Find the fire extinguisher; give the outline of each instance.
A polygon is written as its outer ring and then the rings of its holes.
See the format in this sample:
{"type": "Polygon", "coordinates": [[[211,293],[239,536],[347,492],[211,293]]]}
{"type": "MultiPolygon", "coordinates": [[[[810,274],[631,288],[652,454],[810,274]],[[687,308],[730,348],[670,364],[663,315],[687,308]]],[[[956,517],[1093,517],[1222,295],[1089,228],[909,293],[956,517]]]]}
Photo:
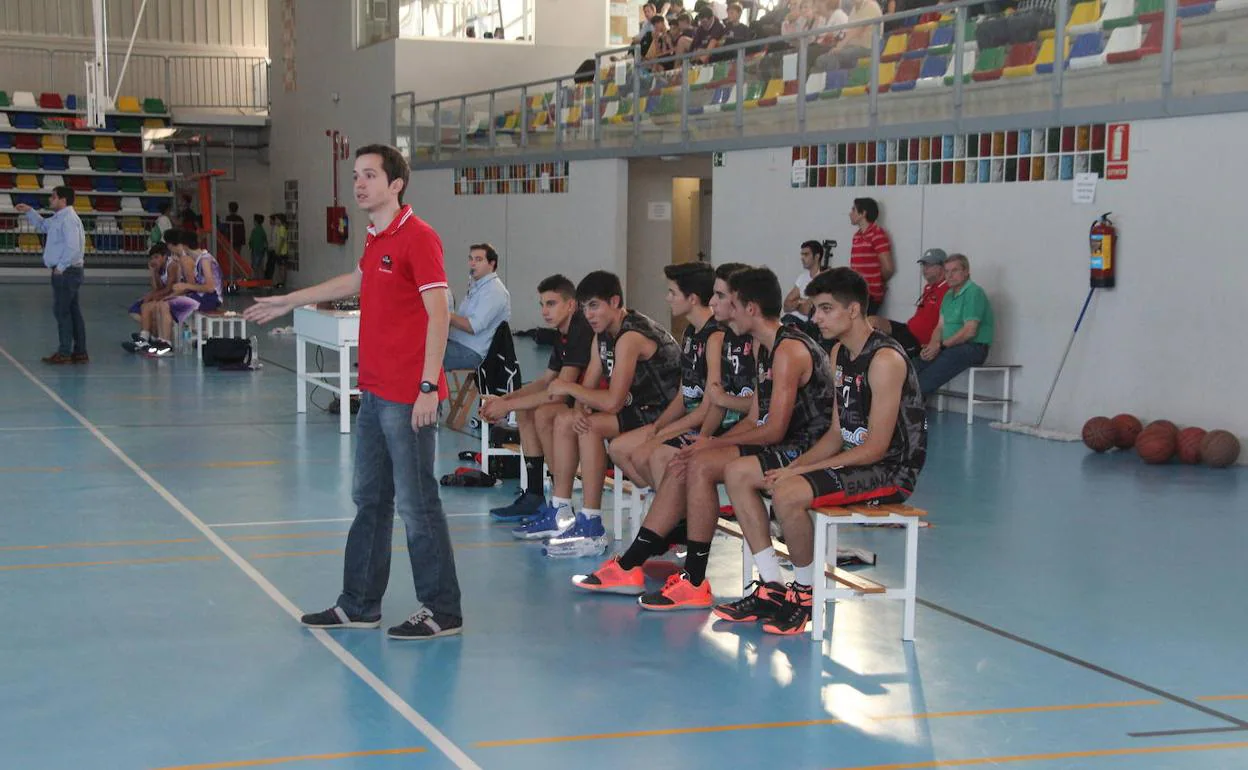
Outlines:
{"type": "Polygon", "coordinates": [[[1112,288],[1115,284],[1116,252],[1118,236],[1116,228],[1109,218],[1111,212],[1107,212],[1092,224],[1089,235],[1090,239],[1090,287],[1095,288],[1112,288]]]}

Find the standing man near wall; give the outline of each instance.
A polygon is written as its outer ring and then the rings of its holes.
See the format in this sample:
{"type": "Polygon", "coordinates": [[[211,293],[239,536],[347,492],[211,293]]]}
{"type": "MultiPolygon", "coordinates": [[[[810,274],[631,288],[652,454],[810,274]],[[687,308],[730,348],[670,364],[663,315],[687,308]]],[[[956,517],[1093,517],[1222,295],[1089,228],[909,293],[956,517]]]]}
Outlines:
{"type": "Polygon", "coordinates": [[[288,295],[260,298],[243,313],[248,320],[263,323],[283,315],[297,306],[360,294],[359,384],[362,394],[357,429],[353,491],[357,512],[347,538],[342,594],[332,608],[303,616],[303,625],[316,628],[378,628],[381,623],[381,603],[389,578],[394,513],[403,519],[416,594],[423,608],[387,632],[394,639],[429,639],[462,631],[460,595],[451,543],[434,470],[439,403],[449,394],[441,364],[449,326],[448,289],[440,237],[401,200],[409,179],[409,165],[395,147],[369,144],[357,150],[353,177],[356,201],[370,218],[364,253],[355,271],[288,295]]]}
{"type": "Polygon", "coordinates": [[[868,317],[879,316],[887,288],[887,284],[895,272],[890,235],[877,223],[879,216],[879,207],[875,198],[855,198],[849,215],[850,221],[857,229],[853,237],[850,261],[850,267],[861,275],[867,281],[869,296],[867,312],[868,317]]]}
{"type": "Polygon", "coordinates": [[[54,214],[46,219],[26,204],[18,204],[14,210],[23,215],[37,232],[47,234],[43,257],[44,265],[50,269],[54,303],[53,311],[58,326],[59,346],[56,352],[41,359],[45,363],[57,365],[87,363],[89,359],[85,339],[85,325],[79,303],[79,295],[84,276],[85,233],[81,221],[73,207],[75,196],[73,189],[67,186],[57,186],[51,194],[49,206],[54,214]]]}

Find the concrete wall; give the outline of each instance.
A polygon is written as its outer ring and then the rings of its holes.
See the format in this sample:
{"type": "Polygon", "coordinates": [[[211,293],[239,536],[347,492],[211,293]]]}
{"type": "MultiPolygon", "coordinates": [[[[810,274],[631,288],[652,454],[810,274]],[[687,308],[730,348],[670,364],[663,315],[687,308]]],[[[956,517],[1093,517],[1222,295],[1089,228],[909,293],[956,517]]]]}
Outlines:
{"type": "MultiPolygon", "coordinates": [[[[138,19],[137,50],[153,45],[167,45],[222,48],[235,50],[245,55],[263,55],[269,44],[269,17],[265,0],[165,0],[148,3],[142,19],[138,19]]],[[[5,0],[0,5],[0,43],[36,45],[46,42],[52,47],[59,47],[75,38],[91,40],[95,34],[91,0],[5,0]]],[[[139,2],[111,2],[108,9],[107,24],[111,49],[119,46],[122,53],[136,25],[139,2]]]]}
{"type": "Polygon", "coordinates": [[[1248,114],[1216,116],[1133,123],[1129,180],[1100,183],[1094,205],[1073,205],[1070,182],[836,189],[794,189],[790,186],[789,149],[726,153],[724,167],[714,169],[714,237],[716,261],[736,260],[772,265],[786,282],[796,273],[796,246],[805,238],[834,236],[840,243],[835,264],[847,264],[852,229],[845,216],[854,196],[871,195],[881,201],[884,224],[892,234],[900,272],[893,280],[886,309],[893,318],[906,319],[920,283],[914,260],[924,248],[939,247],[969,255],[974,279],[988,290],[998,318],[998,338],[990,359],[1024,366],[1018,379],[1016,420],[1035,420],[1088,289],[1088,226],[1097,215],[1113,210],[1122,237],[1117,287],[1094,297],[1044,425],[1075,432],[1089,416],[1122,412],[1248,434],[1248,416],[1238,392],[1248,373],[1238,320],[1248,288],[1248,267],[1243,258],[1243,237],[1234,224],[1243,211],[1238,191],[1248,167],[1241,138],[1248,132],[1248,114]],[[1190,151],[1196,136],[1206,161],[1193,162],[1190,151]]]}

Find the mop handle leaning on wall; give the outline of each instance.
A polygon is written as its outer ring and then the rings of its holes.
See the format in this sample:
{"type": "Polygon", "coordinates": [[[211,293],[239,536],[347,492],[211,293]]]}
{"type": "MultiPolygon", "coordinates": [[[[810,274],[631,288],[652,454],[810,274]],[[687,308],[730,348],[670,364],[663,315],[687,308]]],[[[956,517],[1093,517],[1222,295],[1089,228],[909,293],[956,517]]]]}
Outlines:
{"type": "Polygon", "coordinates": [[[1042,424],[1047,411],[1076,336],[1088,308],[1096,287],[1090,288],[1073,330],[1068,340],[1066,347],[1038,418],[1035,424],[1036,428],[1042,424]]]}

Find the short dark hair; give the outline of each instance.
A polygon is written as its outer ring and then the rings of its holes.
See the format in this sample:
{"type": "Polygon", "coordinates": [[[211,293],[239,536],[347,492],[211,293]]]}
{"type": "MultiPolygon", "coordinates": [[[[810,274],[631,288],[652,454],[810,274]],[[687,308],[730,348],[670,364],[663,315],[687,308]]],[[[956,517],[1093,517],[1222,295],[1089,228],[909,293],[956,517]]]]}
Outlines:
{"type": "Polygon", "coordinates": [[[676,21],[679,23],[692,23],[693,20],[691,15],[687,12],[682,12],[676,16],[676,21]]]}
{"type": "Polygon", "coordinates": [[[675,264],[664,266],[664,273],[667,279],[674,282],[681,293],[686,296],[693,295],[697,296],[703,306],[708,306],[714,290],[714,270],[709,263],[698,261],[675,264]]]}
{"type": "Polygon", "coordinates": [[[730,289],[737,297],[743,306],[752,302],[757,304],[765,319],[778,319],[782,309],[782,294],[779,281],[774,272],[764,266],[737,271],[728,280],[730,289]]]}
{"type": "Polygon", "coordinates": [[[255,224],[260,225],[264,224],[265,218],[263,214],[253,214],[253,220],[255,224]]]}
{"type": "Polygon", "coordinates": [[[171,246],[176,245],[182,245],[183,241],[181,230],[174,228],[163,231],[162,236],[165,243],[171,246]]]}
{"type": "Polygon", "coordinates": [[[870,224],[876,222],[879,216],[879,207],[877,202],[874,198],[866,197],[861,198],[855,198],[853,202],[854,208],[862,214],[870,224]]]}
{"type": "Polygon", "coordinates": [[[728,281],[733,274],[742,270],[752,267],[743,263],[731,262],[722,264],[716,267],[715,272],[715,278],[721,280],[728,281]]]}
{"type": "Polygon", "coordinates": [[[172,204],[170,200],[166,199],[161,202],[158,207],[158,214],[168,214],[172,207],[172,204]]]}
{"type": "Polygon", "coordinates": [[[470,252],[479,250],[485,252],[486,259],[496,270],[499,259],[499,254],[490,243],[478,243],[470,245],[470,252]]]}
{"type": "Polygon", "coordinates": [[[60,198],[66,201],[67,204],[72,206],[75,200],[75,191],[69,186],[62,185],[54,187],[54,193],[60,198]]]}
{"type": "Polygon", "coordinates": [[[561,274],[556,274],[546,278],[538,284],[537,290],[539,294],[550,292],[555,292],[561,295],[565,299],[576,299],[576,288],[570,279],[561,274]]]}
{"type": "Polygon", "coordinates": [[[852,303],[858,303],[864,314],[868,305],[869,295],[866,281],[858,272],[848,267],[836,267],[821,273],[811,280],[805,290],[806,297],[812,298],[821,294],[829,294],[838,302],[846,306],[852,303]]]}
{"type": "Polygon", "coordinates": [[[167,243],[163,241],[161,241],[152,245],[149,249],[148,256],[151,257],[158,255],[169,256],[171,253],[167,243]]]}
{"type": "Polygon", "coordinates": [[[398,202],[403,203],[403,196],[409,184],[410,172],[409,164],[399,150],[392,146],[381,144],[371,144],[360,147],[355,154],[356,158],[369,154],[379,155],[382,161],[382,169],[386,175],[388,184],[397,179],[402,179],[403,185],[398,194],[398,202]]]}
{"type": "Polygon", "coordinates": [[[609,302],[612,297],[620,296],[623,305],[623,290],[619,277],[613,273],[605,271],[593,271],[586,275],[577,286],[576,297],[579,302],[588,302],[595,299],[605,300],[609,302]]]}
{"type": "Polygon", "coordinates": [[[232,201],[227,204],[228,209],[231,214],[236,214],[239,208],[239,203],[232,201]]]}
{"type": "Polygon", "coordinates": [[[813,240],[808,240],[801,244],[800,249],[809,249],[814,256],[822,258],[824,254],[824,247],[821,241],[813,240]]]}

